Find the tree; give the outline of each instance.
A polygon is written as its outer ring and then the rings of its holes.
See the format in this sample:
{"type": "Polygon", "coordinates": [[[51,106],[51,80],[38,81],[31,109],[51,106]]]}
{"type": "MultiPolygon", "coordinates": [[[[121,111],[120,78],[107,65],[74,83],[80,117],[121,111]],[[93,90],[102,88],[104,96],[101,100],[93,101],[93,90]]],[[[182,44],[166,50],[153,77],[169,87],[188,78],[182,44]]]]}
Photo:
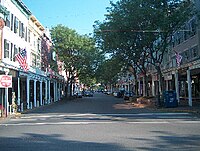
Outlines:
{"type": "Polygon", "coordinates": [[[123,62],[117,58],[111,57],[113,58],[107,59],[98,67],[98,68],[96,72],[96,78],[98,82],[105,85],[108,84],[116,84],[116,83],[118,79],[118,73],[120,73],[123,65],[122,66],[123,62]]]}
{"type": "Polygon", "coordinates": [[[98,22],[94,25],[95,37],[99,47],[105,51],[122,57],[124,61],[125,60],[129,60],[130,65],[135,68],[135,72],[139,71],[146,75],[147,68],[149,64],[152,64],[155,68],[159,76],[161,91],[162,89],[162,79],[161,64],[163,60],[163,56],[167,49],[171,41],[172,35],[178,30],[180,30],[183,25],[187,20],[194,12],[193,6],[190,0],[185,1],[179,0],[121,0],[115,4],[111,2],[111,6],[112,7],[108,8],[108,13],[104,22],[98,22]]]}
{"type": "Polygon", "coordinates": [[[60,61],[64,62],[64,66],[66,71],[66,75],[68,75],[67,82],[67,89],[69,84],[70,88],[70,97],[72,94],[72,86],[75,81],[75,77],[79,76],[80,80],[84,82],[86,82],[88,78],[92,78],[93,74],[93,70],[95,65],[95,55],[97,52],[94,41],[90,38],[88,36],[84,36],[77,34],[75,30],[69,29],[68,27],[61,25],[57,25],[51,29],[51,34],[54,47],[55,51],[59,56],[60,61]]]}

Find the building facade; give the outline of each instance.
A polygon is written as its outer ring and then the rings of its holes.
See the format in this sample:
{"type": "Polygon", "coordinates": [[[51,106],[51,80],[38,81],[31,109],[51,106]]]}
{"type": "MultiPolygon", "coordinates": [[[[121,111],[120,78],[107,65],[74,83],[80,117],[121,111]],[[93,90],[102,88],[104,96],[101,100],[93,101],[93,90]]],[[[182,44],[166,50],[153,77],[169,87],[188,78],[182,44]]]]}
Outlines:
{"type": "Polygon", "coordinates": [[[2,17],[0,21],[0,24],[5,25],[2,29],[1,37],[0,50],[1,63],[0,64],[0,74],[4,74],[8,71],[8,74],[12,76],[12,88],[8,88],[8,102],[5,103],[5,89],[3,88],[0,89],[1,100],[0,104],[4,103],[4,107],[6,110],[6,112],[12,112],[12,103],[15,102],[18,107],[18,111],[22,111],[25,109],[30,109],[57,101],[62,98],[63,84],[64,80],[63,76],[49,70],[49,56],[51,49],[52,44],[50,40],[50,35],[35,16],[34,16],[21,0],[1,0],[1,7],[5,9],[5,13],[2,13],[2,17]],[[26,62],[28,66],[28,70],[26,71],[23,69],[16,58],[16,55],[24,50],[26,50],[26,62]],[[44,57],[46,60],[45,62],[44,57]]]}

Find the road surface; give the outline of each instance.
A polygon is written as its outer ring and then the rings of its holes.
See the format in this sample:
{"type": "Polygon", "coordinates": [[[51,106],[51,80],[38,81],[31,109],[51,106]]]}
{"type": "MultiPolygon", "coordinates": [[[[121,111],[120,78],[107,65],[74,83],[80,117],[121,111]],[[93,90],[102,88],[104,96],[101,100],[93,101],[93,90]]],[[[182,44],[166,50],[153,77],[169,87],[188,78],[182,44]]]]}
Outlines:
{"type": "Polygon", "coordinates": [[[30,111],[20,117],[0,121],[0,151],[33,151],[37,150],[42,151],[118,151],[136,151],[140,150],[144,151],[153,150],[168,150],[195,151],[200,150],[200,125],[200,119],[194,115],[187,113],[159,112],[154,110],[148,109],[131,108],[124,106],[123,99],[116,98],[102,94],[97,93],[92,97],[86,97],[75,100],[58,102],[54,104],[30,111]]]}

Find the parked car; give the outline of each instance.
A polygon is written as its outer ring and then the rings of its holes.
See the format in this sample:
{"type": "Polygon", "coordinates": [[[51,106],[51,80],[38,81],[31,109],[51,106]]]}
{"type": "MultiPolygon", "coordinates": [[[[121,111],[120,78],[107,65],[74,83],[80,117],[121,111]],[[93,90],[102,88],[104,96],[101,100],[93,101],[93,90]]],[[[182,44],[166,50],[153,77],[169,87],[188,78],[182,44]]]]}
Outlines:
{"type": "Polygon", "coordinates": [[[125,92],[124,95],[124,100],[129,100],[129,98],[134,96],[134,93],[132,92],[125,92]]]}
{"type": "Polygon", "coordinates": [[[115,92],[114,91],[113,96],[114,96],[118,98],[122,98],[124,93],[123,93],[119,91],[115,92]]]}
{"type": "Polygon", "coordinates": [[[89,91],[85,91],[84,94],[85,97],[93,97],[93,92],[89,91]]]}
{"type": "Polygon", "coordinates": [[[78,92],[80,93],[77,93],[77,97],[80,98],[82,98],[82,93],[78,92]]]}

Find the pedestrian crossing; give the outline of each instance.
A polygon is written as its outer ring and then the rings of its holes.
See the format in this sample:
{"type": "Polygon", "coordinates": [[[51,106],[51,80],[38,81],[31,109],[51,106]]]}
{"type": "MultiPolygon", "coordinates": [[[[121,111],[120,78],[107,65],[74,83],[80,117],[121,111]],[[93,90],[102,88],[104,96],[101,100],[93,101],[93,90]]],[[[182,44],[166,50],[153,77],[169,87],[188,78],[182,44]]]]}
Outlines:
{"type": "Polygon", "coordinates": [[[181,124],[185,123],[190,124],[200,124],[200,119],[188,113],[150,113],[128,114],[98,114],[86,113],[84,114],[75,113],[71,114],[29,114],[23,115],[19,118],[12,118],[6,122],[0,123],[0,126],[31,126],[36,125],[40,126],[45,125],[76,125],[97,124],[115,124],[119,123],[136,124],[165,124],[174,123],[181,124]]]}

